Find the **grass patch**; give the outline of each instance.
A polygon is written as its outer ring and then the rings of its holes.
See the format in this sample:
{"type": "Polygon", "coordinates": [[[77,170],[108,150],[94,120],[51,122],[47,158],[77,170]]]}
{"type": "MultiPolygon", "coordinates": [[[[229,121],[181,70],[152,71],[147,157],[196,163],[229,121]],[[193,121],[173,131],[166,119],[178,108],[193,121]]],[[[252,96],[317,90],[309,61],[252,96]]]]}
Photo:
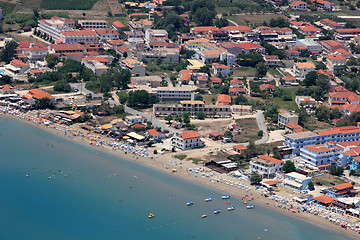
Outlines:
{"type": "Polygon", "coordinates": [[[283,97],[274,97],[267,100],[266,101],[268,105],[275,105],[288,110],[295,111],[298,109],[298,108],[295,102],[295,93],[299,87],[289,87],[283,88],[281,87],[282,91],[283,89],[283,95],[281,96],[290,96],[292,100],[290,101],[285,101],[284,102],[283,97]]]}
{"type": "Polygon", "coordinates": [[[60,0],[62,1],[56,0],[42,0],[40,6],[41,8],[53,10],[57,9],[70,10],[87,10],[91,9],[98,0],[60,0]]]}
{"type": "Polygon", "coordinates": [[[188,156],[184,154],[180,154],[182,155],[176,155],[172,157],[179,159],[179,160],[183,160],[188,156]]]}
{"type": "Polygon", "coordinates": [[[2,2],[0,2],[0,7],[3,11],[3,15],[5,16],[13,12],[14,9],[16,5],[12,3],[2,2]]]}
{"type": "Polygon", "coordinates": [[[232,77],[255,77],[255,68],[251,67],[239,67],[241,68],[233,69],[233,73],[232,77]]]}
{"type": "Polygon", "coordinates": [[[191,162],[197,165],[200,163],[204,162],[203,161],[197,158],[189,158],[186,160],[191,161],[193,161],[191,162]]]}
{"type": "Polygon", "coordinates": [[[205,104],[209,105],[213,105],[213,101],[212,101],[214,98],[216,103],[217,99],[217,95],[213,95],[205,94],[200,96],[204,97],[203,98],[203,102],[204,100],[205,104]]]}
{"type": "Polygon", "coordinates": [[[271,68],[269,68],[268,70],[268,74],[269,73],[274,77],[278,78],[282,77],[282,74],[281,76],[277,69],[271,68]]]}
{"type": "Polygon", "coordinates": [[[346,181],[338,177],[335,177],[334,182],[334,183],[339,184],[345,183],[346,181]]]}
{"type": "MultiPolygon", "coordinates": [[[[246,25],[251,26],[258,25],[256,26],[262,25],[264,21],[268,22],[269,23],[271,19],[283,18],[285,16],[282,14],[258,14],[260,15],[255,14],[253,15],[237,15],[235,18],[239,21],[244,23],[241,24],[242,26],[245,22],[246,25]]],[[[234,21],[235,21],[238,22],[232,18],[230,19],[234,21]]]]}
{"type": "Polygon", "coordinates": [[[314,118],[316,117],[309,117],[304,127],[310,131],[312,131],[322,129],[328,129],[332,127],[334,127],[333,126],[325,122],[319,121],[314,118]]]}

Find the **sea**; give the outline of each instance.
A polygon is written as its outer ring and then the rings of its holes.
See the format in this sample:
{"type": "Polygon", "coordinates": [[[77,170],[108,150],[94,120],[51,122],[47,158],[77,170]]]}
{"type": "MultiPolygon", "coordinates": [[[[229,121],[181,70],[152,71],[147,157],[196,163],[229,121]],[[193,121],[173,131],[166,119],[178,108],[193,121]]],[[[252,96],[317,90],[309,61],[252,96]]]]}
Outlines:
{"type": "Polygon", "coordinates": [[[163,239],[180,240],[191,239],[218,240],[223,239],[262,240],[308,240],[353,239],[339,232],[304,221],[258,205],[252,210],[247,209],[240,199],[233,197],[229,200],[235,207],[234,211],[229,212],[221,197],[224,193],[181,178],[178,176],[137,163],[76,142],[63,136],[51,133],[41,128],[8,117],[0,116],[0,240],[82,240],[119,239],[130,240],[163,239]],[[221,213],[216,215],[212,214],[214,209],[222,209],[221,213]],[[195,202],[191,207],[185,205],[189,200],[195,202]],[[213,198],[212,202],[203,201],[209,196],[213,198]],[[147,218],[150,213],[154,214],[155,218],[147,218]],[[202,218],[202,214],[207,214],[207,218],[202,218]]]}

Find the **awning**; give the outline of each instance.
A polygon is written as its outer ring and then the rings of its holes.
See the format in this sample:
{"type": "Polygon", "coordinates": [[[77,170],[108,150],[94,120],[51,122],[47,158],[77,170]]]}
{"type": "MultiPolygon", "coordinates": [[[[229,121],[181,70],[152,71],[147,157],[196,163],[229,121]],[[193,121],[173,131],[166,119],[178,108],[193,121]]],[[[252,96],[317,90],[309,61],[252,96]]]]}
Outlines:
{"type": "Polygon", "coordinates": [[[140,141],[145,139],[145,137],[138,134],[134,132],[130,132],[132,133],[128,133],[127,136],[128,136],[135,139],[140,141]]]}

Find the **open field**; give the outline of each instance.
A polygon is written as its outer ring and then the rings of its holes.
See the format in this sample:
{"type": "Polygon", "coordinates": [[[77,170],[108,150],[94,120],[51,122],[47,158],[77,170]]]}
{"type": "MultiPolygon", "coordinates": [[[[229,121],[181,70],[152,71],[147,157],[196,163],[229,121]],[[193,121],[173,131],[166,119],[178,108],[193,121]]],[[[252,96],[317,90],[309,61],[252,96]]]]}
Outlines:
{"type": "Polygon", "coordinates": [[[268,70],[268,74],[270,74],[274,77],[279,78],[283,76],[278,72],[279,71],[273,68],[269,68],[268,70]]]}
{"type": "Polygon", "coordinates": [[[98,0],[60,0],[62,1],[54,0],[42,0],[40,6],[41,8],[54,10],[55,9],[74,10],[78,9],[83,10],[87,10],[91,9],[98,0]]]}
{"type": "Polygon", "coordinates": [[[297,91],[298,87],[290,87],[284,88],[280,87],[283,91],[283,96],[290,96],[292,100],[290,101],[284,101],[282,97],[273,97],[266,100],[266,102],[270,105],[276,105],[280,107],[285,109],[294,111],[298,109],[298,108],[295,102],[295,92],[297,91]]]}
{"type": "Polygon", "coordinates": [[[229,16],[228,18],[233,21],[239,24],[240,25],[246,25],[250,26],[257,25],[261,26],[264,21],[269,22],[272,18],[275,19],[284,17],[284,15],[282,14],[275,14],[271,13],[273,14],[265,14],[259,15],[255,14],[237,15],[229,16]]]}
{"type": "Polygon", "coordinates": [[[255,118],[247,118],[245,119],[237,119],[236,122],[239,126],[240,125],[241,130],[239,133],[233,132],[234,141],[241,143],[247,142],[250,141],[254,141],[262,138],[257,135],[259,130],[257,123],[255,118]]]}
{"type": "Polygon", "coordinates": [[[231,70],[233,71],[233,77],[245,77],[243,76],[250,77],[255,77],[255,68],[249,67],[242,67],[240,68],[235,69],[231,70]]]}

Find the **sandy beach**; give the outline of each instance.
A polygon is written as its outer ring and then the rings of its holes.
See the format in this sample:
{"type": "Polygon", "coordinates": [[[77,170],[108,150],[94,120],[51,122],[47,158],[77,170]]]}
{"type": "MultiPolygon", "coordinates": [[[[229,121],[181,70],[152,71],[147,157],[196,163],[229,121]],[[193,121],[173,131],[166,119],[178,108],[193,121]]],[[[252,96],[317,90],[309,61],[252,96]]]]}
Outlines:
{"type": "MultiPolygon", "coordinates": [[[[203,185],[230,195],[245,199],[250,203],[267,207],[296,218],[304,220],[326,228],[330,228],[358,239],[359,235],[358,232],[340,226],[340,218],[346,219],[353,223],[356,219],[349,216],[342,216],[338,214],[330,214],[324,209],[313,206],[309,206],[313,211],[300,211],[301,205],[293,202],[289,195],[280,193],[277,199],[264,196],[265,190],[261,188],[255,189],[255,187],[250,185],[250,181],[236,179],[224,174],[220,174],[212,171],[204,167],[194,164],[189,161],[181,161],[173,157],[174,153],[167,153],[162,155],[149,153],[151,152],[137,146],[130,146],[125,143],[117,141],[111,138],[103,136],[83,130],[76,129],[70,126],[66,127],[66,135],[64,130],[55,125],[44,124],[44,118],[39,114],[32,112],[33,120],[25,116],[17,113],[11,112],[4,114],[4,107],[0,106],[0,114],[6,117],[15,118],[28,124],[32,124],[43,128],[50,132],[85,145],[97,148],[99,157],[105,152],[120,156],[130,161],[134,161],[140,164],[149,166],[171,174],[175,177],[179,177],[195,183],[203,185]],[[278,200],[283,198],[283,203],[278,200]],[[333,223],[337,218],[337,224],[333,223]],[[172,169],[176,169],[175,174],[172,169]],[[331,223],[330,219],[334,220],[331,223]]],[[[45,111],[44,114],[50,113],[45,111]]]]}

